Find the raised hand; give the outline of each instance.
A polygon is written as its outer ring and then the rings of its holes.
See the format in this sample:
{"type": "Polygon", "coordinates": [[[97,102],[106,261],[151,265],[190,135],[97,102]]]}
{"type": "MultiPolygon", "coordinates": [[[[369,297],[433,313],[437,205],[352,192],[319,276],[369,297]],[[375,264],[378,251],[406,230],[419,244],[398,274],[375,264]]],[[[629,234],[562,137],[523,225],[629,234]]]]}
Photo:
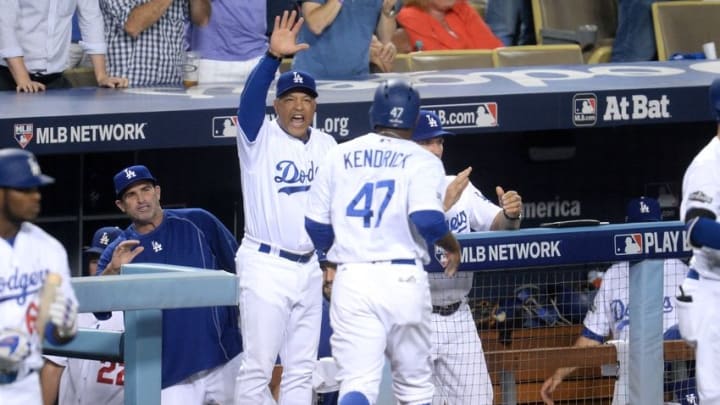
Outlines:
{"type": "Polygon", "coordinates": [[[120,273],[120,269],[123,264],[129,263],[139,254],[144,250],[144,247],[138,246],[140,242],[137,240],[125,240],[118,244],[113,252],[112,259],[103,272],[102,275],[115,275],[120,273]]]}
{"type": "Polygon", "coordinates": [[[496,192],[498,197],[498,201],[505,214],[506,218],[511,219],[519,219],[522,212],[522,201],[521,197],[517,192],[512,190],[505,192],[501,186],[496,186],[496,192]]]}
{"type": "Polygon", "coordinates": [[[274,27],[270,40],[270,51],[274,56],[283,57],[309,48],[309,45],[305,43],[296,43],[297,37],[304,20],[302,17],[296,19],[298,13],[293,10],[292,12],[284,11],[282,17],[275,16],[274,27]]]}
{"type": "Polygon", "coordinates": [[[459,199],[465,189],[469,183],[469,176],[472,170],[472,167],[468,167],[459,173],[447,187],[443,203],[443,207],[444,211],[448,211],[459,199]]]}

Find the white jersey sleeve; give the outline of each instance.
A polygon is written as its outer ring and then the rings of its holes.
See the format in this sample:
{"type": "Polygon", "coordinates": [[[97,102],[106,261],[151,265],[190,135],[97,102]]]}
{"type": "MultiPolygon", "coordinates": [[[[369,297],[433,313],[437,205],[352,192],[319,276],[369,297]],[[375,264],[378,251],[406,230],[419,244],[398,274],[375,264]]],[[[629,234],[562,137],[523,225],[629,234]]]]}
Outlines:
{"type": "MultiPolygon", "coordinates": [[[[451,231],[456,234],[469,233],[473,231],[489,231],[495,217],[502,209],[490,201],[472,184],[468,184],[458,200],[445,214],[446,220],[451,231]]],[[[453,277],[448,277],[439,272],[429,273],[429,280],[433,305],[449,305],[459,301],[469,294],[473,284],[473,272],[459,272],[453,277]]],[[[444,185],[445,190],[457,176],[446,176],[444,185]]],[[[442,248],[434,247],[436,255],[443,254],[442,248]]]]}
{"type": "Polygon", "coordinates": [[[409,214],[424,210],[442,211],[443,178],[444,174],[440,160],[411,141],[383,136],[371,133],[339,145],[329,154],[324,166],[320,170],[317,183],[313,185],[307,217],[318,222],[332,224],[336,239],[328,254],[328,259],[340,263],[378,261],[398,259],[414,259],[429,260],[424,241],[410,221],[409,214]]]}
{"type": "MultiPolygon", "coordinates": [[[[720,140],[716,135],[700,152],[694,159],[684,174],[682,190],[683,197],[680,209],[681,220],[685,222],[685,215],[689,209],[701,209],[709,211],[716,215],[716,221],[720,221],[720,140]]],[[[720,280],[720,251],[710,248],[693,248],[693,257],[691,265],[703,277],[720,280]]]]}
{"type": "Polygon", "coordinates": [[[587,313],[583,323],[586,328],[597,335],[607,337],[612,335],[614,339],[626,340],[628,336],[627,329],[629,322],[628,295],[628,271],[629,267],[628,262],[620,262],[612,265],[605,273],[592,305],[587,313]]]}
{"type": "Polygon", "coordinates": [[[329,149],[336,145],[336,141],[329,135],[312,128],[308,142],[294,138],[281,129],[276,121],[264,120],[255,141],[250,142],[240,126],[237,143],[242,188],[245,228],[245,237],[279,247],[283,249],[303,253],[312,250],[312,244],[304,228],[304,218],[309,188],[314,181],[318,170],[329,149]]]}

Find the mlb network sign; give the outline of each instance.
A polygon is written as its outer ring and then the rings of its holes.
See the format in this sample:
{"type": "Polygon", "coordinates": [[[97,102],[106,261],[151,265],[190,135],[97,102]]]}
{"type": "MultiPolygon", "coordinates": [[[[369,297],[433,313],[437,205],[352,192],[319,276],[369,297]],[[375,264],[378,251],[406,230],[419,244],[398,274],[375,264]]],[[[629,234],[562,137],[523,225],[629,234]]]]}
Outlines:
{"type": "Polygon", "coordinates": [[[624,256],[625,255],[671,253],[690,252],[691,248],[686,240],[686,231],[663,231],[661,232],[649,232],[620,234],[614,235],[614,251],[616,255],[624,256]]]}

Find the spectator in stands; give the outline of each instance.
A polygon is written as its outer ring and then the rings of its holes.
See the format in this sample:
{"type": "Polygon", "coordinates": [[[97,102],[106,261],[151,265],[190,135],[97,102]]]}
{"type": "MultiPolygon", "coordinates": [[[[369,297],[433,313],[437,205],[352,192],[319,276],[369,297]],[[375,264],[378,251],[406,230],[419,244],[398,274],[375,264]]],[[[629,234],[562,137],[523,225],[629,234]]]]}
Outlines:
{"type": "Polygon", "coordinates": [[[370,48],[373,34],[375,34],[382,45],[378,56],[386,63],[392,63],[397,50],[391,40],[396,27],[395,16],[396,0],[367,0],[363,1],[343,0],[304,0],[301,7],[305,21],[300,33],[298,42],[310,44],[310,49],[295,55],[292,69],[308,72],[317,79],[339,79],[350,80],[363,79],[370,74],[370,48]]]}
{"type": "Polygon", "coordinates": [[[611,62],[624,62],[647,61],[656,59],[656,47],[651,9],[652,3],[659,0],[618,0],[618,25],[611,55],[611,62]]]}
{"type": "Polygon", "coordinates": [[[241,83],[245,81],[250,72],[268,48],[268,39],[266,35],[266,3],[259,1],[213,0],[213,13],[207,25],[199,26],[193,23],[189,28],[189,41],[191,50],[198,53],[200,57],[198,64],[199,84],[218,82],[226,82],[241,83]]]}
{"type": "Polygon", "coordinates": [[[405,0],[403,6],[398,15],[398,23],[406,30],[415,51],[426,50],[471,49],[492,49],[503,46],[502,41],[496,37],[475,9],[465,0],[405,0]]]}
{"type": "Polygon", "coordinates": [[[90,56],[98,85],[105,87],[127,87],[127,78],[108,76],[105,64],[106,47],[103,36],[104,30],[103,23],[97,1],[93,0],[78,0],[57,2],[46,0],[16,0],[0,2],[0,72],[0,90],[14,90],[20,92],[36,92],[48,89],[71,87],[71,83],[61,74],[67,65],[71,40],[72,13],[77,9],[78,13],[80,30],[85,40],[80,44],[90,56]]]}
{"type": "MultiPolygon", "coordinates": [[[[613,339],[627,342],[629,338],[629,328],[631,324],[629,308],[629,262],[619,262],[612,265],[605,273],[592,305],[583,322],[584,327],[574,346],[583,347],[601,345],[610,335],[613,339]]],[[[687,265],[677,259],[664,259],[664,268],[663,332],[677,324],[678,320],[673,298],[688,271],[687,265]]],[[[660,206],[656,200],[645,197],[629,201],[626,222],[647,222],[660,221],[662,217],[660,206]]],[[[628,350],[619,350],[619,374],[614,387],[613,405],[628,405],[628,374],[626,366],[629,360],[628,350]]],[[[563,379],[575,370],[575,368],[560,368],[546,380],[541,388],[541,395],[545,404],[554,404],[552,395],[563,379]]]]}
{"type": "Polygon", "coordinates": [[[183,75],[182,68],[184,58],[183,41],[186,21],[190,18],[194,25],[203,26],[208,23],[210,16],[210,0],[100,0],[100,6],[105,21],[108,50],[109,69],[112,74],[127,77],[131,86],[181,85],[183,75]]]}
{"type": "MultiPolygon", "coordinates": [[[[41,384],[44,404],[77,404],[90,403],[106,405],[122,405],[124,398],[123,392],[124,380],[124,363],[53,356],[45,356],[45,362],[41,370],[41,384]]],[[[97,263],[104,249],[123,231],[118,227],[101,227],[95,232],[90,246],[86,248],[84,252],[87,260],[87,266],[83,272],[82,276],[95,276],[97,271],[97,263]]],[[[114,311],[108,319],[99,320],[91,313],[78,313],[78,327],[83,328],[116,331],[124,331],[123,311],[114,311]]]]}
{"type": "Polygon", "coordinates": [[[505,46],[524,45],[536,44],[534,29],[532,9],[530,0],[488,0],[484,17],[487,24],[495,35],[502,41],[505,46]]]}

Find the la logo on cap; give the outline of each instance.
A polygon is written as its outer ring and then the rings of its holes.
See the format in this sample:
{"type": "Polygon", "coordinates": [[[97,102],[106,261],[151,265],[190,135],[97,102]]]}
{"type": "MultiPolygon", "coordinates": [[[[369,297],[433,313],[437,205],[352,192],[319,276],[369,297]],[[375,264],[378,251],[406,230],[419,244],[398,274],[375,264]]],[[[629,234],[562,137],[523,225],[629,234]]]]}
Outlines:
{"type": "Polygon", "coordinates": [[[297,72],[293,72],[293,82],[296,83],[304,83],[302,76],[297,72]]]}
{"type": "Polygon", "coordinates": [[[110,241],[107,232],[103,232],[103,233],[99,241],[100,244],[106,246],[108,245],[110,241]]]}
{"type": "Polygon", "coordinates": [[[645,202],[641,201],[640,204],[640,212],[643,213],[650,213],[650,209],[648,205],[645,202]]]}
{"type": "Polygon", "coordinates": [[[125,169],[124,171],[127,179],[131,179],[137,176],[134,170],[129,169],[125,169]]]}

